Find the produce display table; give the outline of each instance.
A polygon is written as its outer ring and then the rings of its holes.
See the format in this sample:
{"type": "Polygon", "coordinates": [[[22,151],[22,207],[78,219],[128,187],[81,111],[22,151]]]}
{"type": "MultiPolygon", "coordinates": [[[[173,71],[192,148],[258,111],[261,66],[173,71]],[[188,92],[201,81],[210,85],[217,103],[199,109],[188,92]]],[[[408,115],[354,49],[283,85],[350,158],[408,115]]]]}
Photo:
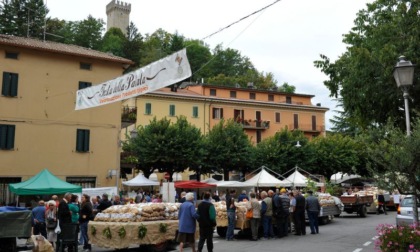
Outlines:
{"type": "Polygon", "coordinates": [[[127,248],[133,245],[140,245],[159,244],[167,241],[174,240],[178,229],[178,220],[163,220],[159,221],[131,222],[106,222],[90,221],[88,225],[88,233],[91,243],[97,246],[102,247],[118,249],[127,248]],[[147,230],[143,238],[139,238],[139,230],[140,226],[143,230],[147,230]],[[164,233],[162,229],[167,229],[164,233]]]}

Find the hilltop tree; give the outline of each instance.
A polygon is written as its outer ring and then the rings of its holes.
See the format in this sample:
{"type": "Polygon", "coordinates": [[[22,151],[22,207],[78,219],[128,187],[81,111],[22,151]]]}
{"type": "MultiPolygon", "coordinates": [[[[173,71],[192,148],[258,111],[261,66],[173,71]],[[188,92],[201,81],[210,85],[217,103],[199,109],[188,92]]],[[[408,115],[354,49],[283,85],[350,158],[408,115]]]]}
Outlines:
{"type": "Polygon", "coordinates": [[[29,37],[42,39],[44,32],[43,28],[45,23],[46,16],[49,11],[44,4],[44,0],[2,0],[0,7],[0,34],[5,34],[23,37],[29,37]]]}
{"type": "Polygon", "coordinates": [[[101,19],[96,19],[90,15],[84,20],[75,22],[73,28],[73,43],[80,46],[96,50],[100,50],[102,38],[102,33],[104,30],[104,21],[101,19]]]}

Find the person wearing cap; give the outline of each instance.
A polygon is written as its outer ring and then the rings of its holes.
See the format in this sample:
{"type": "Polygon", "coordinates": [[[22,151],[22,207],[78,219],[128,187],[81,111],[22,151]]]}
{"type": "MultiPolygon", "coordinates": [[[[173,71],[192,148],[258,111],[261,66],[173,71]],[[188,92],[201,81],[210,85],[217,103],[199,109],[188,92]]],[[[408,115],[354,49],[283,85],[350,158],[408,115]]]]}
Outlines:
{"type": "Polygon", "coordinates": [[[45,216],[45,210],[46,212],[45,203],[43,200],[39,200],[37,208],[36,206],[32,211],[32,217],[33,233],[34,235],[38,235],[40,234],[46,238],[47,238],[47,234],[45,216]]]}
{"type": "Polygon", "coordinates": [[[277,203],[278,207],[277,210],[278,212],[276,222],[277,220],[278,234],[279,239],[288,235],[289,223],[289,219],[290,211],[289,213],[290,205],[290,200],[287,194],[287,190],[283,187],[280,191],[281,195],[277,198],[277,203]]]}
{"type": "Polygon", "coordinates": [[[97,208],[98,213],[103,211],[111,206],[112,206],[112,202],[108,199],[108,194],[104,193],[102,196],[102,199],[99,204],[97,208]]]}
{"type": "Polygon", "coordinates": [[[313,196],[313,192],[310,190],[307,192],[309,196],[306,199],[306,208],[310,226],[311,232],[311,234],[318,234],[319,232],[318,217],[320,210],[320,205],[317,197],[313,196]]]}

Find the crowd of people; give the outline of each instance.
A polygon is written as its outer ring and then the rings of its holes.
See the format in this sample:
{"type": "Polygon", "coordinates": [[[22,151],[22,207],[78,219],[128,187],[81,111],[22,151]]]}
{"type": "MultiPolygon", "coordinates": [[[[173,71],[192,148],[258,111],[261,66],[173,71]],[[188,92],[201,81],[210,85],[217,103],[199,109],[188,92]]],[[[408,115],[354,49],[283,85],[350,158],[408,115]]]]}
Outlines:
{"type": "MultiPolygon", "coordinates": [[[[125,197],[122,201],[120,195],[115,195],[110,199],[108,194],[104,194],[100,196],[91,197],[86,194],[82,194],[81,198],[76,194],[66,193],[60,201],[57,195],[53,195],[49,201],[40,200],[32,210],[32,226],[34,235],[42,235],[51,243],[53,247],[58,246],[57,242],[59,239],[61,229],[68,224],[72,224],[77,226],[77,232],[79,235],[78,244],[82,247],[83,251],[91,251],[93,246],[89,243],[88,226],[89,221],[94,219],[95,215],[113,205],[118,205],[133,204],[143,202],[162,202],[162,194],[152,194],[148,191],[144,192],[140,189],[134,198],[125,197]]],[[[70,245],[67,251],[75,251],[74,247],[70,245]]]]}
{"type": "Polygon", "coordinates": [[[216,215],[212,201],[216,201],[221,199],[226,200],[226,209],[228,221],[228,225],[225,239],[228,241],[234,241],[234,231],[235,227],[237,202],[246,202],[246,207],[248,211],[252,211],[252,217],[250,217],[250,226],[252,235],[251,241],[259,241],[259,227],[263,226],[263,233],[262,240],[284,238],[294,230],[294,235],[299,236],[306,235],[305,212],[306,210],[309,221],[311,235],[319,234],[318,216],[320,211],[320,205],[318,199],[314,196],[312,191],[307,191],[308,196],[305,198],[299,190],[294,190],[289,192],[284,188],[281,189],[264,191],[258,194],[252,191],[248,193],[244,190],[237,197],[236,190],[231,190],[221,197],[211,197],[211,192],[205,192],[202,196],[203,201],[198,206],[196,211],[194,204],[194,193],[181,192],[179,200],[182,204],[179,211],[179,234],[177,239],[180,243],[180,251],[183,251],[183,243],[188,242],[194,252],[196,251],[194,242],[195,226],[195,221],[198,221],[200,229],[200,237],[198,245],[198,252],[202,251],[204,242],[207,241],[207,251],[213,252],[213,231],[216,225],[215,217],[216,215]]]}

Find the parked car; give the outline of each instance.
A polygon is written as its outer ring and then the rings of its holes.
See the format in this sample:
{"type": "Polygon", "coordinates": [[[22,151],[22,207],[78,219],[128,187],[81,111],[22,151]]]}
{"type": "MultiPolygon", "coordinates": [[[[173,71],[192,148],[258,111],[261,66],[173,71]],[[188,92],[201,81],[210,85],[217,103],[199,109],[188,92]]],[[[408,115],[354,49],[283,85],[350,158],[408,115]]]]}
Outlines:
{"type": "MultiPolygon", "coordinates": [[[[407,196],[403,199],[402,200],[398,208],[397,213],[396,222],[397,226],[414,224],[413,223],[413,198],[411,195],[407,196]]],[[[418,197],[417,199],[417,204],[418,210],[420,213],[420,202],[418,197]]],[[[420,222],[420,217],[419,220],[420,222]]]]}

